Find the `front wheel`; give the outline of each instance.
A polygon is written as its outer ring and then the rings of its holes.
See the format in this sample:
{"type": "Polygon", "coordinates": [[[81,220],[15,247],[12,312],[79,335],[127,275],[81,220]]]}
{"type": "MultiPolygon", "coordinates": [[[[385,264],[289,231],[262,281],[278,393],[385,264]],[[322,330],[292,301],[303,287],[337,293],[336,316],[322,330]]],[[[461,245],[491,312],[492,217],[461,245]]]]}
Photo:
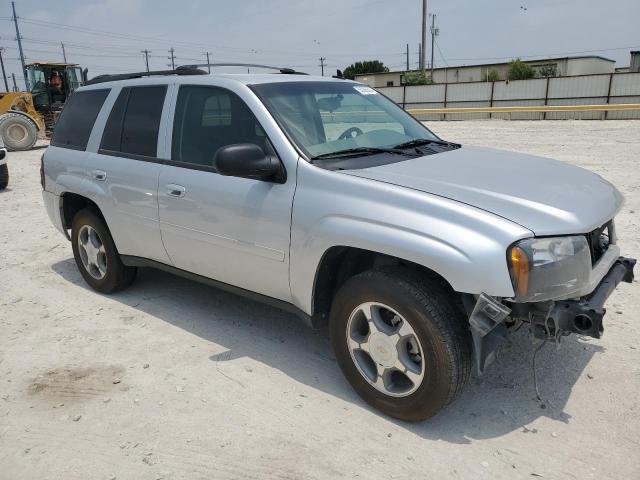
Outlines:
{"type": "Polygon", "coordinates": [[[137,268],[125,266],[121,260],[109,231],[104,222],[97,214],[90,210],[81,210],[75,216],[72,223],[72,245],[75,261],[80,272],[86,282],[94,289],[102,293],[112,293],[127,288],[135,279],[137,268]]]}
{"type": "Polygon", "coordinates": [[[368,271],[350,278],[340,289],[333,302],[330,319],[330,334],[338,362],[349,383],[366,402],[388,415],[407,421],[417,421],[429,418],[455,399],[469,378],[471,366],[471,338],[465,319],[449,294],[441,285],[406,268],[394,268],[368,271]]]}

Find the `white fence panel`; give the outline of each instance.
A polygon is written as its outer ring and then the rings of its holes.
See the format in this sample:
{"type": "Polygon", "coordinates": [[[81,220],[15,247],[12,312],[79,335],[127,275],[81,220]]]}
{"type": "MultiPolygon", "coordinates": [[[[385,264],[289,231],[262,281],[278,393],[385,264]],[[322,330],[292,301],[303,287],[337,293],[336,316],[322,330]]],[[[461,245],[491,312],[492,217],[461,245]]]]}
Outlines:
{"type": "Polygon", "coordinates": [[[550,80],[548,98],[588,97],[606,97],[608,91],[610,75],[591,75],[589,76],[551,78],[550,80]]]}
{"type": "MultiPolygon", "coordinates": [[[[445,84],[438,84],[436,85],[424,85],[407,87],[406,94],[406,103],[408,104],[432,102],[444,102],[444,98],[445,84]]],[[[410,108],[415,108],[412,104],[410,108]]]]}
{"type": "Polygon", "coordinates": [[[611,91],[611,96],[640,96],[640,73],[627,73],[615,75],[612,80],[611,91]]]}
{"type": "Polygon", "coordinates": [[[537,99],[545,97],[546,85],[546,79],[533,79],[529,80],[525,80],[506,82],[496,82],[494,90],[494,100],[507,100],[530,99],[537,99]]]}
{"type": "Polygon", "coordinates": [[[449,84],[447,91],[447,105],[451,102],[472,101],[476,102],[484,100],[485,104],[480,106],[488,106],[488,102],[490,101],[491,91],[491,82],[475,83],[469,83],[449,84]]]}

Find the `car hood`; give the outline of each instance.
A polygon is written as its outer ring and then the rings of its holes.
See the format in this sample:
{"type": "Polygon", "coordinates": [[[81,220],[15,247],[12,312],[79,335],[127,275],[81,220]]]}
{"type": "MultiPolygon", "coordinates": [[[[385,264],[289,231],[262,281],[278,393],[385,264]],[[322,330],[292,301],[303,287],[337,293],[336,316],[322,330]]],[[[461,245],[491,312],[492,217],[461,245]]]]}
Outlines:
{"type": "Polygon", "coordinates": [[[508,151],[474,147],[463,147],[458,149],[365,169],[342,171],[347,174],[392,184],[447,198],[485,210],[510,220],[530,230],[537,236],[560,234],[586,233],[602,225],[612,218],[622,206],[623,197],[615,187],[598,175],[584,169],[556,160],[508,151]]]}

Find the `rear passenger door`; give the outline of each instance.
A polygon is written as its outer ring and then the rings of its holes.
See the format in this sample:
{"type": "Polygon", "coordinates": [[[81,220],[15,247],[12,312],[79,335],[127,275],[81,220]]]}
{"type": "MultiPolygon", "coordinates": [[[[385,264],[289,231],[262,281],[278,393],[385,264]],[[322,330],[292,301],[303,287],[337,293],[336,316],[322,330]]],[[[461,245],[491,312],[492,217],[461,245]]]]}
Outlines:
{"type": "Polygon", "coordinates": [[[167,85],[127,86],[120,90],[106,121],[97,152],[90,154],[89,163],[90,180],[101,193],[98,203],[105,217],[120,254],[143,257],[166,263],[170,262],[161,241],[158,219],[158,206],[157,191],[161,162],[158,158],[158,141],[161,131],[162,115],[167,99],[167,85]]]}
{"type": "Polygon", "coordinates": [[[258,144],[267,154],[278,155],[253,112],[237,94],[224,88],[211,86],[181,85],[176,98],[170,160],[166,160],[161,172],[159,184],[159,215],[163,241],[172,262],[178,268],[268,296],[287,301],[291,298],[288,277],[290,225],[292,204],[295,185],[295,171],[289,172],[285,184],[219,175],[213,166],[214,156],[221,147],[232,144],[245,143],[258,144]]]}

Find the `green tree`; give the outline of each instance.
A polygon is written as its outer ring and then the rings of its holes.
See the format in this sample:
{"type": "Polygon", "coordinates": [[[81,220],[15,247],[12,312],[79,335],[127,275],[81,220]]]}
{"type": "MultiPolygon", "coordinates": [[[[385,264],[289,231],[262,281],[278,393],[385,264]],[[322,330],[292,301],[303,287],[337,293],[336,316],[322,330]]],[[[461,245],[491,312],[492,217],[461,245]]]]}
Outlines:
{"type": "Polygon", "coordinates": [[[539,68],[538,72],[541,77],[556,77],[557,75],[557,65],[555,64],[546,64],[548,65],[544,65],[539,68]]]}
{"type": "Polygon", "coordinates": [[[494,69],[492,69],[482,74],[482,81],[487,82],[494,82],[499,80],[499,76],[498,72],[494,69]]]}
{"type": "Polygon", "coordinates": [[[534,78],[536,74],[535,70],[528,64],[523,62],[519,58],[509,62],[508,79],[511,80],[522,80],[534,78]]]}
{"type": "Polygon", "coordinates": [[[366,60],[362,61],[356,62],[349,66],[344,69],[343,74],[345,78],[353,80],[356,75],[364,74],[383,73],[390,71],[383,63],[377,60],[366,60]]]}
{"type": "Polygon", "coordinates": [[[408,86],[423,85],[431,85],[435,83],[432,78],[421,72],[408,72],[404,74],[404,84],[408,86]]]}

